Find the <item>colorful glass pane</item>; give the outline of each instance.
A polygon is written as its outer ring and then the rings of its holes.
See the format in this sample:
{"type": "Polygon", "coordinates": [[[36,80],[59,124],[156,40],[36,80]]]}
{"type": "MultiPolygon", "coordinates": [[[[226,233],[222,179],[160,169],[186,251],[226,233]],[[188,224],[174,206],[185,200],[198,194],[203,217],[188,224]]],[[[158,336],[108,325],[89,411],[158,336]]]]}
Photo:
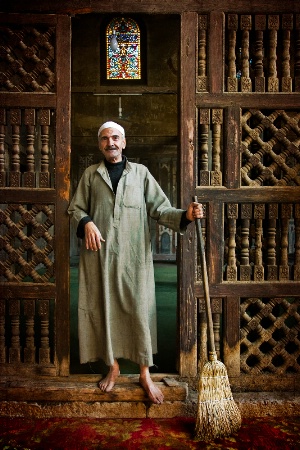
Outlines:
{"type": "Polygon", "coordinates": [[[114,18],[108,25],[106,31],[107,72],[107,79],[112,80],[141,80],[141,59],[140,36],[140,29],[137,23],[133,19],[127,18],[114,18]],[[117,45],[111,45],[111,40],[115,37],[117,41],[117,45]]]}

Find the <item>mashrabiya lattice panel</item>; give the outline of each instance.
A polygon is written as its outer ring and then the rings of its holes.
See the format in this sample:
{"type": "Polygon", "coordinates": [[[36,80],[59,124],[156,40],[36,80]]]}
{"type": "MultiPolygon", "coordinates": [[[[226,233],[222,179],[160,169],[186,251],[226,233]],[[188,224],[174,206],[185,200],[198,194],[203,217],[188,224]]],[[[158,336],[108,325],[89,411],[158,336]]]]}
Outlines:
{"type": "Polygon", "coordinates": [[[20,26],[16,25],[6,26],[0,25],[0,91],[17,92],[55,92],[55,27],[44,26],[40,25],[34,26],[20,26]]]}
{"type": "Polygon", "coordinates": [[[52,282],[54,275],[54,205],[45,205],[39,204],[27,205],[11,204],[9,205],[2,205],[0,212],[0,280],[10,282],[52,282]]]}
{"type": "Polygon", "coordinates": [[[299,148],[300,130],[299,124],[300,118],[300,112],[292,111],[277,110],[270,112],[265,112],[254,109],[243,111],[241,120],[242,126],[242,156],[241,181],[244,186],[300,186],[300,152],[299,148]]]}
{"type": "Polygon", "coordinates": [[[245,373],[271,373],[277,375],[281,375],[287,373],[300,373],[300,298],[273,298],[269,299],[251,298],[247,298],[241,300],[241,371],[245,373]]]}

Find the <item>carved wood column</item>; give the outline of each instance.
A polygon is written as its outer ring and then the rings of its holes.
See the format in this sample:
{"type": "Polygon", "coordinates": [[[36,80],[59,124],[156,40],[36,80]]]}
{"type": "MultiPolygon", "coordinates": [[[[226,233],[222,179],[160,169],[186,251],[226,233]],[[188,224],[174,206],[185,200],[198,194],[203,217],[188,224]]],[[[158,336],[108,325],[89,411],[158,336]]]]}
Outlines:
{"type": "Polygon", "coordinates": [[[236,66],[236,38],[238,27],[238,14],[228,14],[228,22],[227,26],[229,35],[228,50],[228,65],[227,88],[227,92],[238,92],[238,82],[236,66]]]}
{"type": "Polygon", "coordinates": [[[5,187],[6,185],[6,179],[5,160],[5,141],[6,121],[6,111],[4,108],[0,108],[0,187],[5,187]]]}
{"type": "Polygon", "coordinates": [[[254,63],[255,85],[255,92],[265,92],[265,86],[264,67],[263,63],[264,55],[264,32],[266,28],[266,15],[255,15],[255,59],[254,63]]]}
{"type": "Polygon", "coordinates": [[[282,92],[292,92],[292,81],[291,74],[290,55],[291,35],[291,31],[293,28],[293,14],[283,14],[282,20],[283,36],[282,64],[282,92]]]}
{"type": "Polygon", "coordinates": [[[207,92],[207,25],[208,27],[207,20],[207,15],[199,15],[198,22],[198,81],[197,88],[199,92],[207,92]]]}
{"type": "Polygon", "coordinates": [[[276,60],[277,62],[277,35],[279,28],[279,15],[269,15],[268,18],[269,40],[269,67],[268,88],[268,92],[279,92],[279,81],[277,75],[276,60]]]}
{"type": "Polygon", "coordinates": [[[251,15],[242,15],[241,18],[242,40],[241,54],[242,62],[241,90],[243,92],[251,92],[252,86],[250,75],[250,67],[249,44],[250,46],[249,37],[249,33],[251,29],[252,25],[252,20],[251,15]]]}

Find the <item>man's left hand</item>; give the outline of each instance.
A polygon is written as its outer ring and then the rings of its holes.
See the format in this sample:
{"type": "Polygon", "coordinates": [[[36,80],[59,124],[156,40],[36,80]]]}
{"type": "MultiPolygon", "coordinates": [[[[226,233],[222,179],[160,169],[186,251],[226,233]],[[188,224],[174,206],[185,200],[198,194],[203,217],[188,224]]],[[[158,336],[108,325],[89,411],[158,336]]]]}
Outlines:
{"type": "Polygon", "coordinates": [[[194,221],[203,217],[203,207],[201,203],[193,202],[191,203],[190,203],[187,209],[186,216],[188,220],[193,221],[194,221]]]}

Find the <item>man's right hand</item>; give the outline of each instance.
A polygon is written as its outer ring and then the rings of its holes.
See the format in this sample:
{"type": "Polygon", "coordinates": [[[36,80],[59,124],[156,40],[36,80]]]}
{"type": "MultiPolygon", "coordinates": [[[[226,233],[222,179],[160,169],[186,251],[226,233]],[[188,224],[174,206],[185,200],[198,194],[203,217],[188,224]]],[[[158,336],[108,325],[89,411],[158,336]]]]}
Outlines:
{"type": "Polygon", "coordinates": [[[85,241],[86,249],[94,251],[100,250],[101,248],[101,242],[105,242],[99,230],[93,222],[89,222],[85,224],[85,241]]]}

